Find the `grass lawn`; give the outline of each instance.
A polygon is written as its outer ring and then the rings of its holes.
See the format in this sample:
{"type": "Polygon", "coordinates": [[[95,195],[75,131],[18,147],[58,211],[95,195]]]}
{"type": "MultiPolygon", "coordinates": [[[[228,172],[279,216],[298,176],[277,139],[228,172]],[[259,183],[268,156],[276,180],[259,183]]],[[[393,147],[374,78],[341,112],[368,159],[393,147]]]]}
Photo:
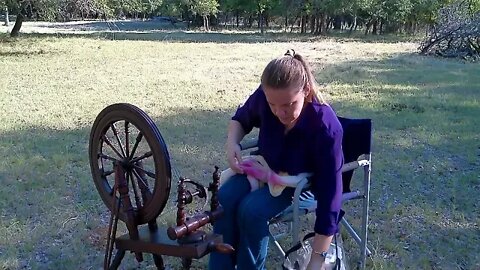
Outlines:
{"type": "MultiPolygon", "coordinates": [[[[316,77],[332,106],[342,116],[373,119],[375,126],[371,198],[370,247],[375,254],[368,262],[368,267],[374,269],[480,269],[480,173],[480,65],[458,61],[423,57],[416,54],[417,43],[351,39],[340,37],[329,39],[276,39],[271,42],[260,36],[231,34],[226,37],[183,41],[179,38],[158,40],[109,40],[84,37],[26,37],[15,40],[0,36],[0,191],[0,269],[99,269],[102,265],[108,213],[92,182],[88,160],[88,141],[90,129],[97,114],[108,105],[119,102],[132,103],[145,110],[156,122],[169,147],[173,165],[184,175],[204,182],[209,181],[213,165],[226,166],[223,148],[228,120],[235,109],[259,84],[260,74],[269,60],[292,48],[306,56],[314,66],[316,77]]],[[[160,223],[172,223],[174,211],[173,197],[160,219],[160,223]]],[[[127,254],[122,265],[126,269],[137,268],[133,255],[127,254]]],[[[151,269],[155,268],[149,256],[139,267],[151,269]]],[[[194,263],[194,268],[203,269],[207,263],[205,259],[194,263]]],[[[178,259],[168,259],[167,263],[174,268],[178,265],[178,259]]],[[[356,253],[348,253],[352,262],[356,260],[356,253]]],[[[347,239],[346,244],[353,251],[353,243],[347,239]]],[[[276,254],[272,253],[270,260],[276,261],[276,254]]]]}

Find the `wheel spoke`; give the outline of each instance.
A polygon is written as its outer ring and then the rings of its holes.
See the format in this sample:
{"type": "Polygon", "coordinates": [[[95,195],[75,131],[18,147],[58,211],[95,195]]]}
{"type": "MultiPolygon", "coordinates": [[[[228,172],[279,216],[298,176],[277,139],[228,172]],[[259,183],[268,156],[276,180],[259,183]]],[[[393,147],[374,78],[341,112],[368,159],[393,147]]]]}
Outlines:
{"type": "Polygon", "coordinates": [[[134,181],[131,171],[126,174],[127,180],[127,184],[130,179],[130,183],[131,181],[133,192],[134,190],[135,203],[137,207],[137,211],[138,209],[139,211],[142,206],[142,202],[141,204],[140,197],[138,187],[138,185],[136,181],[134,181]]]}
{"type": "Polygon", "coordinates": [[[105,136],[107,135],[103,135],[102,138],[102,139],[116,154],[122,159],[124,158],[113,145],[110,140],[105,136]]]}
{"type": "Polygon", "coordinates": [[[137,165],[133,165],[135,168],[136,169],[141,171],[147,175],[148,176],[155,179],[156,177],[155,173],[148,171],[141,167],[137,165]]]}
{"type": "Polygon", "coordinates": [[[124,156],[128,157],[129,155],[129,122],[127,121],[125,121],[125,147],[126,155],[124,156]]]}
{"type": "Polygon", "coordinates": [[[133,157],[138,146],[138,145],[142,139],[143,138],[143,134],[139,131],[139,134],[137,135],[135,143],[130,154],[129,159],[133,159],[131,158],[133,157]]]}
{"type": "Polygon", "coordinates": [[[102,153],[99,153],[98,156],[99,157],[103,159],[105,159],[110,160],[114,162],[118,162],[120,161],[112,157],[102,153]]]}
{"type": "Polygon", "coordinates": [[[115,126],[115,123],[112,123],[110,126],[110,127],[112,130],[120,148],[123,157],[126,157],[124,149],[121,141],[118,135],[118,133],[115,126]]]}
{"type": "Polygon", "coordinates": [[[142,195],[143,193],[147,195],[148,195],[149,199],[152,195],[152,194],[149,188],[148,183],[140,174],[136,169],[132,170],[132,171],[136,177],[139,181],[139,184],[142,190],[142,195]]]}
{"type": "MultiPolygon", "coordinates": [[[[138,185],[141,191],[142,198],[144,206],[151,199],[151,195],[148,184],[149,184],[147,180],[147,182],[143,181],[138,181],[138,185]]],[[[145,176],[146,175],[142,172],[144,171],[137,171],[135,170],[139,175],[143,180],[145,176]]],[[[142,168],[143,168],[143,164],[142,162],[138,162],[134,164],[138,166],[142,168]]]]}
{"type": "Polygon", "coordinates": [[[135,163],[142,160],[143,159],[150,157],[154,154],[152,153],[154,152],[151,151],[147,152],[141,156],[133,158],[134,159],[130,160],[131,163],[135,163]]]}

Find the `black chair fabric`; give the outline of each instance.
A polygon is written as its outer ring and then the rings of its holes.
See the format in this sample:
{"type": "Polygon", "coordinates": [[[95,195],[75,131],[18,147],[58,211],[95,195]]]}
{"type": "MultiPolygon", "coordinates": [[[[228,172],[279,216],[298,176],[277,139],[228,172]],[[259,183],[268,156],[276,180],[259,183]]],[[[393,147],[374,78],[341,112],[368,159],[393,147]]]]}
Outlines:
{"type": "MultiPolygon", "coordinates": [[[[372,136],[372,123],[371,119],[351,119],[342,117],[338,117],[343,129],[343,138],[342,145],[344,157],[344,163],[348,163],[357,160],[358,157],[363,154],[371,154],[372,136]]],[[[353,171],[349,171],[342,174],[343,188],[344,193],[352,191],[350,186],[353,174],[353,171]]]]}

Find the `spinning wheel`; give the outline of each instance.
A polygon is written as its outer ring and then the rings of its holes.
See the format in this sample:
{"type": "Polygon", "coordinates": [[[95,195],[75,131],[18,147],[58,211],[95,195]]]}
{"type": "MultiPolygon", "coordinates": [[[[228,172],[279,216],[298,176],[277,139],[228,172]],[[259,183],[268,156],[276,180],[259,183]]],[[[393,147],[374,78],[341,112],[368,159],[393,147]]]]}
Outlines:
{"type": "MultiPolygon", "coordinates": [[[[115,104],[107,107],[98,115],[93,125],[90,136],[89,152],[91,169],[94,182],[99,193],[104,202],[110,210],[114,211],[114,193],[115,171],[114,167],[118,164],[124,171],[135,216],[135,221],[138,225],[147,223],[155,219],[163,210],[167,202],[171,185],[171,170],[169,154],[165,143],[158,129],[150,117],[137,107],[130,104],[115,104]]],[[[120,211],[118,215],[120,220],[126,222],[126,212],[120,211]]]]}
{"type": "Polygon", "coordinates": [[[156,219],[162,212],[168,200],[171,186],[171,168],[170,159],[166,145],[157,127],[150,117],[140,109],[130,104],[113,104],[102,110],[95,120],[90,134],[89,149],[90,164],[93,179],[100,196],[111,212],[105,254],[104,269],[117,269],[127,251],[134,252],[138,262],[143,260],[143,253],[152,253],[157,269],[164,269],[162,255],[181,257],[184,269],[189,269],[193,258],[200,258],[213,251],[231,254],[234,250],[230,245],[222,243],[222,235],[209,233],[199,230],[205,225],[213,222],[222,215],[223,209],[218,203],[217,195],[220,177],[217,166],[213,176],[213,181],[208,188],[192,180],[181,177],[178,186],[176,226],[162,229],[157,227],[156,219]],[[186,217],[185,206],[193,201],[193,197],[206,198],[209,190],[211,194],[210,210],[192,217],[186,217]],[[125,222],[129,233],[116,238],[118,220],[125,222]],[[114,245],[118,251],[112,261],[112,254],[114,245]],[[193,192],[187,188],[187,184],[196,188],[193,192]]]}

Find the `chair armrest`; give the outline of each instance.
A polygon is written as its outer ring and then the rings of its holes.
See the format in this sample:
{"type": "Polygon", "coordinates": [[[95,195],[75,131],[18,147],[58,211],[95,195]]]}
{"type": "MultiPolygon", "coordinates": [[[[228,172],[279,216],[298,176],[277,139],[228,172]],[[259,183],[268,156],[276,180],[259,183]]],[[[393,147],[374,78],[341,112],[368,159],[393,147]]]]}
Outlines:
{"type": "Polygon", "coordinates": [[[257,147],[258,145],[258,140],[256,139],[252,139],[250,140],[246,140],[239,143],[241,150],[245,150],[257,147]]]}
{"type": "Polygon", "coordinates": [[[342,173],[345,172],[353,170],[359,167],[363,167],[369,165],[370,163],[370,162],[366,157],[365,155],[361,155],[356,161],[348,162],[350,163],[345,163],[342,168],[342,173]]]}
{"type": "Polygon", "coordinates": [[[304,190],[310,187],[310,184],[308,178],[303,178],[297,185],[295,189],[293,201],[293,213],[292,234],[293,232],[292,239],[292,243],[294,243],[298,242],[299,238],[299,210],[300,196],[304,190]]]}

